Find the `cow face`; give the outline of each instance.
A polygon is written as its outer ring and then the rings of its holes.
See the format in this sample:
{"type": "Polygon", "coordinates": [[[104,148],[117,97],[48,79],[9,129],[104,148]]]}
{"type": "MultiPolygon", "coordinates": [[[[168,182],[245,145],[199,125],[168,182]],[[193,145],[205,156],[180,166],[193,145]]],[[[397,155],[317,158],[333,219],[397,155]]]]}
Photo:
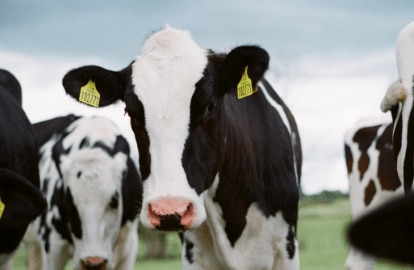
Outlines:
{"type": "MultiPolygon", "coordinates": [[[[42,156],[42,168],[54,167],[43,163],[48,162],[55,162],[57,170],[55,174],[61,176],[62,183],[59,187],[57,183],[53,196],[58,197],[60,193],[56,189],[63,190],[65,201],[64,206],[57,206],[62,215],[69,220],[61,220],[69,229],[60,229],[56,226],[61,235],[65,236],[65,232],[70,235],[68,240],[74,245],[73,269],[114,269],[114,264],[112,250],[119,233],[123,211],[123,202],[122,183],[127,174],[127,161],[129,149],[124,138],[114,134],[114,125],[103,118],[84,118],[75,122],[66,130],[70,133],[53,144],[52,152],[53,160],[46,156],[42,156]],[[90,132],[92,125],[96,133],[90,132]]],[[[49,147],[49,142],[42,147],[42,153],[49,147]]],[[[55,175],[51,171],[48,176],[55,175]]],[[[57,201],[52,198],[51,202],[57,201]]]]}
{"type": "Polygon", "coordinates": [[[99,67],[89,66],[70,71],[63,79],[63,85],[68,93],[77,98],[81,87],[90,81],[94,82],[100,94],[99,106],[104,106],[121,99],[125,101],[126,111],[131,119],[131,126],[135,135],[140,155],[140,169],[144,184],[141,220],[144,225],[162,230],[183,230],[198,226],[206,219],[206,213],[203,202],[203,198],[216,177],[224,158],[228,126],[238,124],[228,121],[236,110],[230,108],[231,114],[227,109],[237,97],[236,89],[243,73],[247,71],[254,90],[268,66],[268,54],[260,48],[253,46],[237,47],[227,55],[220,55],[201,49],[191,38],[187,32],[167,27],[151,36],[145,43],[142,54],[127,68],[119,72],[110,71],[99,67]]]}
{"type": "Polygon", "coordinates": [[[67,192],[68,208],[75,252],[74,257],[74,263],[75,269],[81,269],[75,265],[80,264],[87,269],[91,265],[108,264],[110,270],[111,267],[112,248],[119,232],[122,214],[122,202],[121,181],[126,171],[126,156],[123,154],[117,154],[114,158],[110,157],[99,149],[83,150],[69,157],[62,157],[61,164],[62,173],[67,192]]]}

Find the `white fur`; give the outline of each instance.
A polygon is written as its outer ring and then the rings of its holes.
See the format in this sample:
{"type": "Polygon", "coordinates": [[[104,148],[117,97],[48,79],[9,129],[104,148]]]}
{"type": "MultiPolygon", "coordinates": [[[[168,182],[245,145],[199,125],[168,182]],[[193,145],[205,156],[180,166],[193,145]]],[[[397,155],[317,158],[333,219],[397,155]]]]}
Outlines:
{"type": "MultiPolygon", "coordinates": [[[[379,125],[383,126],[376,132],[380,135],[389,123],[382,119],[370,119],[358,122],[354,127],[348,130],[345,136],[345,142],[351,149],[353,159],[352,168],[352,172],[348,175],[349,181],[349,194],[351,206],[352,219],[354,220],[363,214],[376,208],[391,199],[403,193],[403,187],[401,186],[395,191],[382,190],[378,177],[378,162],[379,152],[376,148],[375,143],[372,143],[367,151],[370,159],[369,166],[362,179],[357,165],[361,155],[358,144],[353,141],[353,137],[358,129],[365,127],[379,125]],[[371,180],[375,183],[376,193],[370,204],[366,206],[364,201],[365,195],[365,190],[371,180]]],[[[355,249],[351,245],[346,261],[346,268],[352,270],[358,270],[362,269],[367,270],[374,269],[376,262],[376,258],[365,254],[355,249]]],[[[392,142],[388,142],[390,143],[389,147],[392,147],[392,142]]]]}
{"type": "Polygon", "coordinates": [[[158,199],[172,196],[188,200],[193,204],[196,216],[193,226],[198,226],[205,218],[205,211],[201,199],[188,184],[185,172],[181,163],[181,159],[188,133],[190,117],[190,107],[191,99],[195,90],[195,83],[201,79],[207,63],[207,54],[191,38],[190,34],[184,31],[171,28],[167,26],[164,30],[157,32],[145,42],[142,54],[135,59],[132,76],[136,94],[144,106],[146,121],[146,128],[150,139],[151,173],[144,183],[144,197],[141,220],[146,226],[150,226],[147,216],[148,203],[158,199]]]}
{"type": "Polygon", "coordinates": [[[414,63],[414,52],[413,54],[414,46],[414,21],[405,26],[401,31],[397,39],[396,50],[397,62],[399,78],[402,84],[407,91],[412,95],[413,87],[414,63]]]}
{"type": "MultiPolygon", "coordinates": [[[[115,125],[104,118],[93,117],[95,118],[82,118],[73,124],[72,132],[64,140],[64,148],[72,146],[72,151],[67,155],[61,156],[60,165],[63,177],[63,182],[60,178],[51,155],[51,149],[59,137],[55,137],[41,147],[41,151],[45,152],[40,163],[41,186],[46,175],[55,175],[50,178],[47,200],[51,201],[55,185],[60,187],[64,186],[70,188],[74,203],[77,207],[81,221],[82,231],[82,239],[73,236],[74,246],[61,237],[59,233],[52,228],[50,236],[50,251],[46,252],[39,238],[35,241],[27,234],[24,241],[34,248],[41,248],[42,256],[35,261],[31,262],[31,265],[43,265],[43,269],[63,269],[68,259],[73,256],[73,269],[81,269],[80,260],[90,256],[99,256],[108,259],[107,269],[115,269],[115,265],[123,265],[119,269],[132,269],[135,261],[138,242],[137,237],[137,229],[138,223],[137,219],[121,228],[122,206],[122,174],[127,168],[127,156],[121,152],[112,157],[99,148],[76,150],[82,138],[87,134],[92,145],[97,141],[104,141],[113,146],[120,132],[115,125]],[[115,192],[119,193],[118,209],[112,209],[108,205],[115,192]],[[82,170],[82,176],[78,178],[77,173],[82,170]],[[92,127],[95,132],[90,132],[92,127]]],[[[53,217],[60,218],[57,206],[49,205],[46,224],[51,227],[53,217]]],[[[40,220],[39,217],[32,225],[31,230],[39,228],[40,220]]]]}
{"type": "Polygon", "coordinates": [[[408,24],[401,30],[397,40],[396,51],[399,79],[406,93],[406,97],[405,102],[401,104],[399,113],[402,120],[402,135],[401,148],[397,158],[397,167],[398,173],[402,182],[405,182],[404,175],[404,165],[405,155],[407,151],[408,120],[413,106],[414,97],[413,99],[413,87],[414,65],[414,21],[408,24]]]}
{"type": "Polygon", "coordinates": [[[400,102],[404,102],[407,96],[407,92],[404,87],[399,81],[395,81],[395,82],[391,84],[387,90],[385,95],[381,103],[380,107],[383,112],[387,112],[389,110],[398,103],[400,102]]]}

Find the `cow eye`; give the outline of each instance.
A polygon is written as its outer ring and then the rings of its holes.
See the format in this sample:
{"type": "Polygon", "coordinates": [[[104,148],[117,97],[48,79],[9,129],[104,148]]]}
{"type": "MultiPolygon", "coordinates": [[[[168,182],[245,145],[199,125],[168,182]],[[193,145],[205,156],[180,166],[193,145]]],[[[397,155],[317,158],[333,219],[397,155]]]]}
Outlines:
{"type": "Polygon", "coordinates": [[[206,107],[205,112],[208,116],[209,115],[213,114],[216,108],[216,104],[214,102],[210,102],[206,107]]]}
{"type": "Polygon", "coordinates": [[[112,197],[110,202],[109,205],[111,209],[116,209],[118,208],[119,200],[119,196],[117,191],[112,197]]]}

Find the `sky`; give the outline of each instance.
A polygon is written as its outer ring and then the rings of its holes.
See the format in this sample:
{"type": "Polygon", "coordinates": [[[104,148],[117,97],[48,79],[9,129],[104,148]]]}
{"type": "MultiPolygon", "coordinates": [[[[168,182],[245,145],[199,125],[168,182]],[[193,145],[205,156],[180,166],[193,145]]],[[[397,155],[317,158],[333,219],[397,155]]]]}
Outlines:
{"type": "Polygon", "coordinates": [[[343,152],[343,136],[347,129],[363,118],[380,118],[390,122],[390,115],[381,113],[379,106],[386,89],[397,77],[395,57],[395,44],[399,31],[413,19],[414,1],[410,0],[391,1],[387,0],[316,0],[312,1],[302,0],[283,1],[279,0],[240,1],[234,0],[187,1],[135,0],[116,1],[106,0],[95,1],[41,0],[0,0],[0,66],[14,73],[21,83],[23,90],[23,106],[30,120],[36,122],[69,113],[88,115],[104,115],[115,121],[121,128],[131,143],[135,144],[129,125],[129,118],[123,115],[124,104],[119,104],[100,110],[89,108],[70,99],[64,92],[61,81],[65,73],[73,68],[90,64],[102,65],[109,69],[120,70],[141,53],[143,43],[150,34],[166,25],[189,30],[195,40],[200,46],[218,51],[226,51],[238,45],[255,44],[267,50],[271,57],[270,68],[266,75],[290,108],[297,120],[302,139],[304,158],[302,188],[305,193],[311,194],[326,190],[348,191],[348,185],[343,152]]]}

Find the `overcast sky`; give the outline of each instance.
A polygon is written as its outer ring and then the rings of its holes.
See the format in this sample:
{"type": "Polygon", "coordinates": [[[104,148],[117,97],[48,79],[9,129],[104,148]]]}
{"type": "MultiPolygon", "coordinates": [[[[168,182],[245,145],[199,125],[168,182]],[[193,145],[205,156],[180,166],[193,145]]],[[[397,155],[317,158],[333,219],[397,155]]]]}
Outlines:
{"type": "Polygon", "coordinates": [[[113,119],[131,136],[128,129],[128,119],[123,117],[123,104],[101,111],[87,108],[74,102],[64,95],[60,80],[69,69],[88,64],[99,64],[111,69],[121,69],[140,53],[142,45],[146,37],[166,24],[190,30],[194,38],[202,47],[221,51],[242,44],[259,44],[271,54],[271,68],[267,74],[292,110],[297,120],[303,141],[304,165],[302,186],[305,192],[314,193],[326,189],[347,191],[347,183],[343,152],[343,132],[360,118],[371,117],[390,117],[380,112],[379,105],[386,88],[397,77],[394,47],[399,31],[413,19],[414,1],[410,0],[393,1],[385,0],[309,1],[305,0],[285,1],[266,0],[260,1],[213,0],[207,1],[172,1],[149,0],[139,1],[87,0],[79,1],[57,0],[0,0],[0,67],[10,69],[22,83],[25,110],[32,121],[42,120],[70,112],[86,114],[104,114],[113,119]]]}

